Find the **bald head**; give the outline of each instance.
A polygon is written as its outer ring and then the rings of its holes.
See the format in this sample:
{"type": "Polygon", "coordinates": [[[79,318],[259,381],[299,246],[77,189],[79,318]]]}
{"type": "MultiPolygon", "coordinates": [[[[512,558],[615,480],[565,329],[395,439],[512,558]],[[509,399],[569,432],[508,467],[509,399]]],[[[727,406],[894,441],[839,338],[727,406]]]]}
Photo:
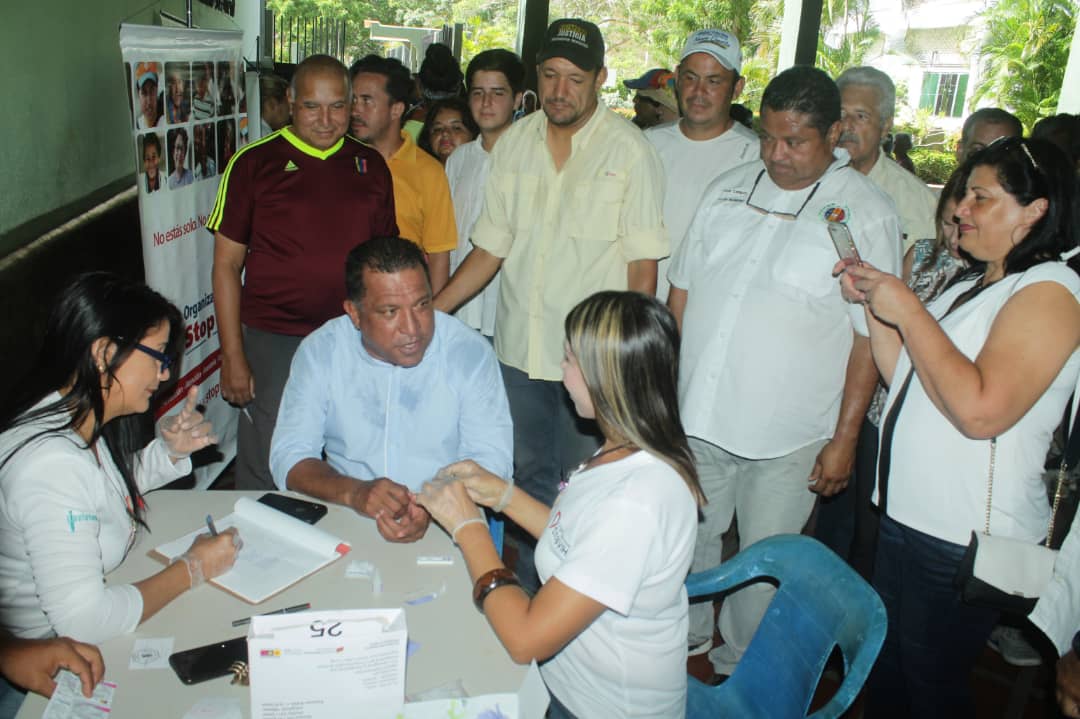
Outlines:
{"type": "Polygon", "coordinates": [[[289,87],[291,96],[295,102],[297,89],[306,76],[316,74],[320,75],[325,74],[331,77],[337,75],[341,77],[341,81],[347,94],[351,91],[348,69],[344,64],[334,57],[327,55],[318,54],[307,57],[299,64],[293,74],[289,87]]]}
{"type": "Polygon", "coordinates": [[[306,59],[298,66],[290,84],[289,97],[293,122],[292,129],[296,136],[317,150],[327,150],[334,146],[345,134],[348,128],[351,94],[351,86],[346,67],[334,58],[324,55],[315,55],[306,59]]]}
{"type": "Polygon", "coordinates": [[[962,162],[970,155],[982,149],[997,139],[1011,137],[1020,137],[1023,133],[1023,127],[1019,119],[1010,113],[1000,108],[980,108],[967,117],[963,125],[961,136],[956,148],[956,156],[958,161],[962,162]]]}

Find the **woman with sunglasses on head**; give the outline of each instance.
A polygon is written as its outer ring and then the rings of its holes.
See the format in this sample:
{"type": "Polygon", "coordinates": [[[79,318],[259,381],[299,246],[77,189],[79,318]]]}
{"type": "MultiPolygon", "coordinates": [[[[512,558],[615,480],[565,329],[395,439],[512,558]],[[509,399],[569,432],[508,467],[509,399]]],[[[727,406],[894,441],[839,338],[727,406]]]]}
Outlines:
{"type": "Polygon", "coordinates": [[[475,585],[474,599],[515,661],[547,660],[540,669],[553,698],[549,717],[679,717],[685,714],[688,605],[684,584],[695,544],[698,504],[704,501],[693,460],[677,411],[678,331],[672,314],[654,298],[639,293],[607,291],[594,294],[572,309],[565,322],[563,382],[580,417],[596,420],[606,441],[570,475],[553,507],[548,507],[507,481],[468,461],[442,469],[439,479],[424,486],[419,501],[452,536],[461,549],[475,585]],[[535,564],[544,586],[530,598],[498,557],[477,503],[503,513],[538,539],[535,564]]]}
{"type": "Polygon", "coordinates": [[[888,635],[868,685],[867,716],[961,717],[974,715],[967,678],[999,615],[995,610],[963,603],[953,581],[973,531],[983,531],[988,520],[991,534],[1037,544],[1045,538],[1050,512],[1041,471],[1050,439],[1076,386],[1080,362],[1080,278],[1075,270],[1078,231],[1076,174],[1060,152],[1047,142],[1009,137],[970,156],[962,167],[964,193],[956,208],[960,248],[974,263],[927,307],[899,279],[866,266],[838,265],[846,298],[864,303],[875,360],[890,390],[882,422],[877,501],[884,510],[873,582],[889,613],[888,635]]]}
{"type": "Polygon", "coordinates": [[[183,323],[179,311],[162,296],[142,284],[101,272],[81,275],[62,294],[50,313],[38,365],[42,381],[33,386],[54,388],[44,397],[26,401],[0,427],[0,625],[15,635],[31,639],[63,634],[82,641],[100,642],[130,631],[186,590],[231,568],[240,540],[231,529],[217,537],[199,536],[185,555],[160,572],[132,585],[106,584],[104,577],[121,563],[133,545],[140,527],[146,528],[143,493],[190,473],[190,454],[213,443],[212,427],[195,408],[196,388],[191,389],[179,414],[161,420],[157,438],[141,448],[140,426],[160,385],[169,379],[172,362],[183,347],[183,323]]]}

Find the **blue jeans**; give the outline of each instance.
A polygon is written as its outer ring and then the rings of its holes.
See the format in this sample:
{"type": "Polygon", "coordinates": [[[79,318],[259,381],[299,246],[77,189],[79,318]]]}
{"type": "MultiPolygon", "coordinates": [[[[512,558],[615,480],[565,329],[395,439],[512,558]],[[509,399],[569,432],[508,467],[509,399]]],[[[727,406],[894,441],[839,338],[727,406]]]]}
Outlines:
{"type": "Polygon", "coordinates": [[[921,719],[974,717],[974,707],[969,689],[970,673],[999,617],[997,611],[963,604],[953,582],[965,547],[938,539],[901,524],[887,516],[882,516],[873,584],[886,606],[889,631],[867,685],[866,717],[917,717],[921,719]]]}
{"type": "MultiPolygon", "coordinates": [[[[560,481],[598,448],[602,440],[595,422],[578,418],[562,382],[531,379],[522,370],[500,363],[513,422],[514,446],[514,474],[516,486],[550,507],[555,502],[560,481]]],[[[536,574],[533,555],[535,540],[520,528],[507,524],[507,541],[515,546],[519,556],[515,569],[524,588],[533,593],[539,589],[540,582],[536,574]]]]}
{"type": "Polygon", "coordinates": [[[830,498],[819,498],[815,531],[814,536],[844,559],[867,581],[872,581],[880,514],[878,509],[871,501],[877,481],[878,429],[865,417],[857,441],[854,472],[846,489],[830,498]]]}
{"type": "Polygon", "coordinates": [[[0,676],[0,719],[13,719],[19,711],[26,695],[24,691],[9,683],[4,677],[0,676]]]}

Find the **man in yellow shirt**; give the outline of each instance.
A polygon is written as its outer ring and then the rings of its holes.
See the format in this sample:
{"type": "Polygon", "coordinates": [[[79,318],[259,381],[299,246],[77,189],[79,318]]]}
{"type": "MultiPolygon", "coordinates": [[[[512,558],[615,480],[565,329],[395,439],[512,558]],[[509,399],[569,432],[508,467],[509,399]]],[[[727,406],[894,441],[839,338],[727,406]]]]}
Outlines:
{"type": "MultiPolygon", "coordinates": [[[[578,302],[600,290],[628,290],[655,293],[658,258],[669,255],[669,242],[662,220],[664,170],[657,155],[639,129],[600,103],[597,95],[606,78],[603,38],[595,24],[577,18],[552,22],[537,57],[539,94],[542,110],[514,124],[495,145],[482,211],[470,237],[475,247],[436,300],[438,310],[452,311],[480,291],[502,267],[494,340],[507,389],[514,426],[515,481],[537,499],[551,505],[561,480],[599,445],[596,426],[578,419],[561,384],[565,316],[578,302]]],[[[518,574],[525,586],[535,589],[538,582],[533,570],[531,543],[518,540],[518,574]]]]}
{"type": "Polygon", "coordinates": [[[441,164],[427,153],[418,148],[410,135],[402,130],[402,121],[413,85],[409,70],[396,59],[369,55],[355,62],[350,70],[353,92],[351,115],[351,135],[378,150],[389,166],[393,180],[396,213],[400,236],[419,245],[427,254],[433,292],[439,292],[449,278],[450,251],[457,247],[457,231],[448,181],[441,164]]]}

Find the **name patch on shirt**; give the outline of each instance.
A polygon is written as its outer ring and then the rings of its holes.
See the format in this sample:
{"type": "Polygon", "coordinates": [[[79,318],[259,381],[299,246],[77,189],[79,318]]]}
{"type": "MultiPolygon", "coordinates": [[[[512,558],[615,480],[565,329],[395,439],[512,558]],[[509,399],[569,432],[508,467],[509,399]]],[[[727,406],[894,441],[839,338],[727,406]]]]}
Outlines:
{"type": "Polygon", "coordinates": [[[726,188],[720,190],[716,198],[716,202],[723,202],[744,203],[749,194],[747,191],[741,189],[731,188],[726,188]]]}
{"type": "Polygon", "coordinates": [[[76,525],[83,522],[99,522],[99,518],[96,514],[88,513],[76,513],[71,510],[68,510],[66,518],[71,533],[75,532],[76,525]]]}

